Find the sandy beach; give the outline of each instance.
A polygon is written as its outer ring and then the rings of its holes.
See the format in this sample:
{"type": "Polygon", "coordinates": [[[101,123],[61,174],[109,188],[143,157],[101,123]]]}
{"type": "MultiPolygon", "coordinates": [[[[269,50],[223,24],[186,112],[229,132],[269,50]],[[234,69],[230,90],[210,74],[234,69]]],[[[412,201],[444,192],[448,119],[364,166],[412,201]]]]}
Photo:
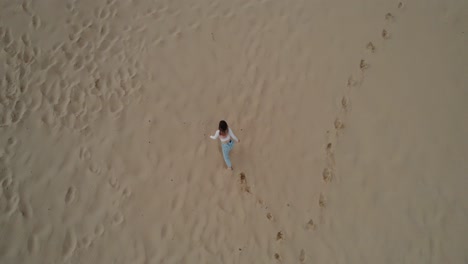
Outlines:
{"type": "Polygon", "coordinates": [[[468,0],[349,1],[211,0],[190,1],[186,0],[76,0],[0,1],[0,264],[39,263],[167,264],[172,263],[443,263],[468,264],[468,51],[468,0]],[[210,139],[224,118],[240,140],[231,153],[234,171],[226,170],[219,141],[210,139]]]}

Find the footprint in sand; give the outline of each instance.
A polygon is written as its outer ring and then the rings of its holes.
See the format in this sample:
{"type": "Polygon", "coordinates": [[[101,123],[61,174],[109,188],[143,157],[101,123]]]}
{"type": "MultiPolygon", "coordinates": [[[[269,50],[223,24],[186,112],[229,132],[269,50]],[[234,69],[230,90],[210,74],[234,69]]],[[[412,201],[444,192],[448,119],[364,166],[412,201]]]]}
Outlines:
{"type": "Polygon", "coordinates": [[[240,179],[241,187],[242,191],[244,191],[248,193],[252,193],[250,191],[250,187],[248,186],[246,177],[244,173],[242,171],[240,174],[240,179]]]}
{"type": "Polygon", "coordinates": [[[16,145],[17,141],[17,139],[13,136],[11,137],[9,137],[7,141],[8,148],[14,147],[16,145]]]}
{"type": "Polygon", "coordinates": [[[322,195],[324,194],[320,194],[319,199],[319,203],[318,201],[320,208],[325,208],[326,206],[326,201],[324,196],[322,195]]]}
{"type": "Polygon", "coordinates": [[[121,212],[116,212],[113,217],[112,220],[112,224],[115,226],[117,226],[123,223],[124,219],[124,218],[121,212]]]}
{"type": "Polygon", "coordinates": [[[95,228],[94,233],[96,237],[101,237],[103,234],[105,230],[103,225],[102,224],[98,224],[95,228]]]}
{"type": "Polygon", "coordinates": [[[9,168],[5,167],[0,172],[0,176],[2,177],[1,184],[1,185],[4,190],[8,190],[11,186],[13,182],[12,177],[12,172],[9,168]]]}
{"type": "Polygon", "coordinates": [[[282,232],[281,231],[277,233],[276,240],[278,241],[283,240],[284,236],[282,232]]]}
{"type": "Polygon", "coordinates": [[[21,36],[21,40],[26,47],[27,47],[31,46],[31,42],[30,38],[28,34],[24,34],[21,36]]]}
{"type": "Polygon", "coordinates": [[[90,173],[91,171],[92,173],[97,175],[101,173],[101,168],[98,164],[93,162],[90,166],[89,169],[90,173]]]}
{"type": "Polygon", "coordinates": [[[330,183],[333,177],[333,173],[332,169],[328,168],[324,168],[323,173],[322,171],[322,175],[324,182],[328,183],[329,181],[330,183]]]}
{"type": "Polygon", "coordinates": [[[276,254],[275,252],[274,257],[276,260],[281,261],[281,257],[277,252],[276,254]]]}
{"type": "Polygon", "coordinates": [[[9,197],[7,206],[6,211],[6,215],[11,216],[18,208],[19,200],[20,200],[18,195],[17,193],[13,193],[11,194],[10,195],[10,199],[9,197]]]}
{"type": "Polygon", "coordinates": [[[343,110],[347,111],[349,108],[349,99],[345,96],[344,95],[341,101],[341,105],[343,109],[343,110]]]}
{"type": "Polygon", "coordinates": [[[91,156],[91,154],[88,148],[84,147],[83,146],[80,150],[79,156],[81,160],[86,161],[90,160],[91,156]]]}
{"type": "Polygon", "coordinates": [[[76,248],[77,242],[77,240],[75,232],[73,230],[69,230],[66,235],[65,238],[62,249],[62,255],[64,259],[66,259],[70,258],[73,254],[76,248]]]}
{"type": "Polygon", "coordinates": [[[22,7],[23,11],[28,14],[31,15],[33,14],[33,11],[31,7],[31,3],[28,1],[24,1],[21,7],[22,7]]]}
{"type": "Polygon", "coordinates": [[[66,204],[68,205],[74,201],[76,194],[76,187],[72,186],[70,187],[69,187],[65,196],[65,200],[64,198],[66,204]]]}
{"type": "Polygon", "coordinates": [[[90,244],[91,246],[92,241],[93,241],[91,236],[89,235],[84,235],[80,240],[78,244],[79,247],[85,249],[89,248],[90,244]]]}
{"type": "Polygon", "coordinates": [[[111,176],[109,179],[109,183],[112,188],[119,189],[120,185],[120,184],[116,177],[115,176],[111,176]]]}
{"type": "Polygon", "coordinates": [[[301,249],[299,256],[299,260],[301,263],[305,263],[306,258],[304,249],[301,249]]]}
{"type": "Polygon", "coordinates": [[[368,42],[367,46],[366,44],[366,49],[367,49],[373,53],[374,53],[376,49],[375,45],[371,42],[368,42]]]}
{"type": "Polygon", "coordinates": [[[306,230],[312,231],[315,230],[315,226],[316,227],[313,220],[311,218],[306,224],[305,226],[306,230]]]}
{"type": "Polygon", "coordinates": [[[7,27],[4,31],[3,38],[3,42],[5,46],[6,47],[10,46],[10,43],[11,45],[13,41],[13,37],[10,29],[8,28],[7,27]]]}
{"type": "Polygon", "coordinates": [[[109,101],[109,109],[112,114],[116,115],[122,111],[123,109],[123,105],[118,96],[114,93],[113,93],[110,98],[109,101]]]}
{"type": "Polygon", "coordinates": [[[393,15],[394,14],[388,13],[385,15],[385,19],[392,22],[396,19],[395,18],[393,15]]]}
{"type": "Polygon", "coordinates": [[[347,87],[354,87],[358,85],[360,83],[356,80],[355,80],[353,76],[349,76],[347,82],[347,87]]]}
{"type": "Polygon", "coordinates": [[[24,218],[29,219],[33,216],[33,210],[29,202],[23,199],[21,199],[19,203],[19,210],[21,214],[24,218]]]}
{"type": "Polygon", "coordinates": [[[125,198],[129,198],[130,197],[132,193],[131,189],[127,186],[127,187],[124,188],[122,192],[122,196],[125,198]]]}
{"type": "Polygon", "coordinates": [[[398,5],[398,9],[402,9],[404,6],[403,2],[399,2],[398,5]]]}
{"type": "Polygon", "coordinates": [[[271,213],[267,213],[267,214],[266,216],[268,220],[273,221],[273,215],[271,213]]]}
{"type": "Polygon", "coordinates": [[[367,63],[366,62],[364,59],[361,59],[359,66],[361,70],[365,70],[369,68],[369,64],[367,63]]]}
{"type": "Polygon", "coordinates": [[[37,28],[41,27],[41,20],[38,16],[34,15],[33,17],[32,15],[31,21],[31,25],[33,29],[39,29],[37,28]]]}
{"type": "Polygon", "coordinates": [[[382,30],[382,35],[383,39],[388,40],[386,39],[390,39],[390,33],[385,29],[382,30]]]}
{"type": "Polygon", "coordinates": [[[334,124],[335,129],[338,130],[342,130],[344,127],[344,125],[342,121],[338,118],[336,118],[334,124]]]}

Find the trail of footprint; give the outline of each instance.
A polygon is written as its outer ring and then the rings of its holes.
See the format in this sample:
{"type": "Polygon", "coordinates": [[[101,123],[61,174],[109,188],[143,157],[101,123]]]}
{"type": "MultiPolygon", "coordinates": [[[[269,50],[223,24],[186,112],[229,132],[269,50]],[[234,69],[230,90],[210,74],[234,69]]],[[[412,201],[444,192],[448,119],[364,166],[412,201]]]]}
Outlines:
{"type": "MultiPolygon", "coordinates": [[[[322,172],[322,178],[326,183],[331,181],[334,176],[334,167],[335,163],[334,156],[332,149],[333,144],[330,142],[328,142],[326,150],[326,166],[322,172]]],[[[351,88],[361,84],[363,80],[363,74],[360,81],[356,81],[353,76],[348,77],[347,87],[349,91],[351,88]]],[[[341,106],[342,110],[346,113],[349,109],[350,101],[349,97],[345,95],[341,100],[341,106]]],[[[334,122],[334,126],[337,133],[335,137],[339,136],[338,132],[344,129],[344,124],[342,120],[337,117],[334,122]]],[[[326,207],[326,200],[324,195],[320,192],[318,203],[320,208],[323,209],[326,207]]],[[[359,66],[362,72],[363,72],[371,66],[363,59],[360,60],[359,66]]],[[[371,42],[367,42],[366,49],[373,53],[376,51],[376,46],[371,42]]],[[[395,16],[389,12],[385,14],[385,20],[392,22],[395,22],[395,16]]],[[[381,35],[384,40],[390,39],[390,34],[387,29],[383,29],[381,35]]],[[[306,229],[311,230],[315,228],[314,222],[310,220],[306,225],[306,229]]],[[[404,6],[404,2],[399,2],[397,7],[401,10],[404,6]]],[[[303,262],[304,260],[303,256],[305,256],[304,252],[301,252],[300,262],[303,262]]]]}

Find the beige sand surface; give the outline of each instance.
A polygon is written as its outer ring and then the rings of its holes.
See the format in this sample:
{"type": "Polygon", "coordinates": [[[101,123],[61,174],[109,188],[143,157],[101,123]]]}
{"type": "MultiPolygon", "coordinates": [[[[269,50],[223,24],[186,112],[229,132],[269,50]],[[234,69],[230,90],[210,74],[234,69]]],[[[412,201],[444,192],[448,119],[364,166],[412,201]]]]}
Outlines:
{"type": "Polygon", "coordinates": [[[16,263],[383,263],[468,263],[468,86],[468,1],[459,0],[440,1],[432,0],[391,1],[351,0],[324,1],[238,0],[163,1],[135,0],[68,0],[14,1],[0,0],[0,264],[16,263]],[[233,173],[224,169],[219,144],[209,138],[224,117],[242,141],[232,151],[233,173]]]}

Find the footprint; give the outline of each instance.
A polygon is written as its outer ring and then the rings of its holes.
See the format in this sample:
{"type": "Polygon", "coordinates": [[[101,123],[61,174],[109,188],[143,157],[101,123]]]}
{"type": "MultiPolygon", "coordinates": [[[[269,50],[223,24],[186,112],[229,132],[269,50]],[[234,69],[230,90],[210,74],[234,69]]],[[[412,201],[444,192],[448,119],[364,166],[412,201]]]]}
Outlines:
{"type": "Polygon", "coordinates": [[[340,130],[344,128],[344,125],[342,121],[338,118],[336,118],[334,124],[334,126],[336,130],[340,130]]]}
{"type": "Polygon", "coordinates": [[[11,31],[8,27],[6,30],[5,28],[5,31],[3,35],[3,42],[6,47],[8,47],[13,41],[13,39],[11,31]]]}
{"type": "Polygon", "coordinates": [[[401,9],[405,6],[404,5],[403,2],[399,2],[398,4],[398,8],[401,9]]]}
{"type": "Polygon", "coordinates": [[[9,199],[8,198],[8,202],[6,210],[6,215],[10,216],[10,215],[18,209],[19,199],[20,201],[18,194],[16,193],[12,193],[9,199]]]}
{"type": "Polygon", "coordinates": [[[40,28],[41,24],[41,20],[37,15],[33,15],[31,20],[31,24],[32,28],[38,30],[36,29],[40,28]]]}
{"type": "Polygon", "coordinates": [[[73,66],[75,71],[79,71],[83,69],[84,67],[85,62],[83,57],[79,55],[71,61],[75,61],[74,62],[73,66]]]}
{"type": "Polygon", "coordinates": [[[275,252],[274,257],[276,260],[281,261],[281,257],[277,252],[276,254],[275,252]]]}
{"type": "Polygon", "coordinates": [[[245,175],[242,171],[240,174],[240,177],[241,189],[246,192],[250,193],[250,188],[247,184],[247,180],[245,175]]]}
{"type": "Polygon", "coordinates": [[[69,100],[62,97],[62,99],[60,99],[58,104],[56,104],[53,106],[55,114],[58,117],[63,117],[67,114],[67,110],[69,102],[69,100]]]}
{"type": "Polygon", "coordinates": [[[329,168],[324,168],[323,173],[322,171],[322,175],[324,182],[328,183],[329,181],[330,183],[333,177],[333,171],[329,168]]]}
{"type": "Polygon", "coordinates": [[[350,87],[356,87],[354,86],[358,85],[358,81],[355,80],[353,76],[349,76],[347,82],[347,86],[350,87]]]}
{"type": "Polygon", "coordinates": [[[42,117],[41,119],[45,124],[50,126],[54,124],[55,119],[53,111],[49,108],[46,108],[45,112],[46,112],[42,117]]]}
{"type": "Polygon", "coordinates": [[[320,194],[319,199],[319,204],[320,208],[325,208],[326,206],[326,201],[323,195],[324,194],[320,194]]]}
{"type": "Polygon", "coordinates": [[[26,104],[22,101],[17,101],[15,104],[13,111],[12,113],[11,111],[11,122],[13,122],[15,124],[19,122],[23,117],[25,112],[26,112],[26,104]]]}
{"type": "Polygon", "coordinates": [[[30,15],[34,14],[33,13],[30,2],[28,1],[24,1],[22,5],[22,7],[23,11],[30,15]]]}
{"type": "Polygon", "coordinates": [[[113,93],[109,99],[109,109],[112,114],[117,114],[123,110],[123,105],[121,101],[120,101],[118,96],[114,93],[113,93]]]}
{"type": "MultiPolygon", "coordinates": [[[[84,38],[80,37],[75,41],[76,44],[80,49],[84,49],[87,45],[88,43],[84,38]]],[[[87,62],[91,61],[91,58],[89,57],[85,57],[85,61],[87,62]]]]}
{"type": "Polygon", "coordinates": [[[126,198],[129,198],[130,197],[132,193],[131,189],[127,186],[127,187],[124,188],[122,192],[122,196],[126,198]]]}
{"type": "Polygon", "coordinates": [[[71,230],[68,230],[65,236],[64,243],[63,241],[62,254],[63,258],[66,259],[70,258],[73,254],[76,248],[77,242],[77,240],[75,232],[71,230]]]}
{"type": "Polygon", "coordinates": [[[76,194],[76,187],[72,186],[70,187],[69,187],[65,196],[65,203],[68,205],[74,201],[76,194]]]}
{"type": "Polygon", "coordinates": [[[8,138],[7,142],[7,146],[10,147],[14,147],[17,143],[17,139],[13,136],[12,136],[8,138]]]}
{"type": "Polygon", "coordinates": [[[389,21],[394,21],[395,19],[395,18],[391,13],[387,13],[385,16],[385,19],[389,21]]]}
{"type": "Polygon", "coordinates": [[[110,32],[109,25],[105,24],[104,24],[102,25],[101,26],[99,32],[101,39],[105,39],[109,33],[110,32]]]}
{"type": "Polygon", "coordinates": [[[108,8],[101,8],[103,9],[99,10],[99,14],[98,16],[99,18],[104,20],[108,18],[110,14],[110,12],[108,8]]]}
{"type": "Polygon", "coordinates": [[[96,237],[101,237],[103,234],[105,230],[103,225],[102,224],[98,224],[95,228],[94,233],[96,237]]]}
{"type": "Polygon", "coordinates": [[[349,107],[349,99],[345,96],[344,95],[341,101],[341,105],[344,110],[347,111],[349,107]]]}
{"type": "Polygon", "coordinates": [[[359,64],[361,70],[364,70],[369,68],[369,64],[364,61],[366,60],[361,59],[360,64],[360,66],[359,64]]]}
{"type": "Polygon", "coordinates": [[[109,183],[112,188],[118,189],[120,185],[119,186],[119,182],[115,176],[111,176],[109,179],[109,183]]]}
{"type": "Polygon", "coordinates": [[[28,34],[24,34],[21,36],[21,40],[26,47],[27,47],[31,46],[31,42],[30,38],[28,34]]]}
{"type": "Polygon", "coordinates": [[[84,248],[85,249],[89,248],[90,244],[91,246],[92,240],[92,239],[90,235],[84,235],[83,239],[82,237],[79,243],[80,248],[84,248]]]}
{"type": "Polygon", "coordinates": [[[368,42],[367,46],[366,44],[366,49],[370,50],[373,54],[374,53],[376,49],[376,48],[372,42],[368,42]]]}
{"type": "Polygon", "coordinates": [[[276,239],[277,241],[282,240],[283,240],[284,236],[282,232],[281,231],[277,233],[276,239]]]}
{"type": "Polygon", "coordinates": [[[4,46],[7,46],[4,48],[5,52],[9,55],[11,60],[8,62],[7,60],[7,64],[14,67],[15,66],[17,65],[17,61],[13,59],[11,59],[16,57],[20,60],[22,60],[22,54],[19,53],[18,49],[18,44],[17,42],[13,40],[10,44],[4,46]]]}
{"type": "Polygon", "coordinates": [[[23,199],[21,199],[19,205],[19,210],[23,217],[27,219],[30,219],[33,215],[33,210],[31,206],[28,202],[23,199]]]}
{"type": "Polygon", "coordinates": [[[385,29],[382,30],[382,35],[383,39],[388,40],[386,39],[390,39],[390,33],[385,29]]]}
{"type": "Polygon", "coordinates": [[[81,160],[87,161],[91,159],[91,154],[88,148],[84,147],[83,146],[80,150],[79,156],[81,160]]]}
{"type": "Polygon", "coordinates": [[[122,214],[123,213],[117,212],[116,212],[113,217],[112,219],[112,223],[114,226],[118,226],[118,225],[122,224],[123,220],[124,222],[124,218],[122,214]]]}
{"type": "Polygon", "coordinates": [[[299,259],[300,263],[305,263],[306,258],[304,249],[301,249],[299,256],[299,259]]]}
{"type": "Polygon", "coordinates": [[[273,219],[273,217],[271,213],[267,213],[267,215],[266,216],[268,220],[272,221],[273,219]]]}
{"type": "Polygon", "coordinates": [[[35,60],[35,57],[33,51],[29,48],[28,48],[24,50],[22,54],[22,60],[25,64],[29,64],[35,60]]]}
{"type": "Polygon", "coordinates": [[[98,175],[96,174],[100,174],[101,170],[101,168],[98,164],[94,163],[92,163],[89,168],[89,169],[92,173],[98,175]]]}
{"type": "Polygon", "coordinates": [[[103,105],[101,99],[97,96],[87,95],[86,98],[85,103],[86,101],[86,107],[89,112],[89,113],[94,114],[99,113],[103,107],[103,105]]]}
{"type": "Polygon", "coordinates": [[[311,231],[315,230],[315,226],[316,227],[312,219],[310,219],[306,224],[306,226],[305,226],[307,230],[311,231]]]}

